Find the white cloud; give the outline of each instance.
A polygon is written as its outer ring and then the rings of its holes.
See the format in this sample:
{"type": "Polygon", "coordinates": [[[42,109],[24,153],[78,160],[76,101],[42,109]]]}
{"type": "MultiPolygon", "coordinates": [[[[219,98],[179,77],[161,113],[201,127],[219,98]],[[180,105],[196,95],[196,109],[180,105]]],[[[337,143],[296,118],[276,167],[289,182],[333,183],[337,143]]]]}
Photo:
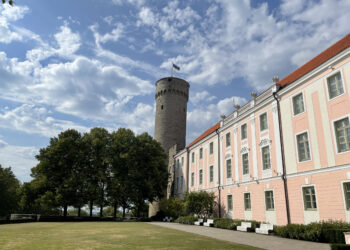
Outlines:
{"type": "Polygon", "coordinates": [[[217,97],[210,95],[210,93],[208,91],[204,90],[205,91],[198,92],[193,95],[189,98],[192,103],[195,104],[195,105],[200,103],[213,101],[217,97]]]}
{"type": "Polygon", "coordinates": [[[98,42],[103,43],[105,43],[111,41],[115,42],[119,40],[122,36],[124,32],[124,25],[121,23],[117,23],[115,28],[112,31],[105,34],[101,36],[99,35],[97,36],[98,42]]]}
{"type": "Polygon", "coordinates": [[[138,7],[140,7],[144,5],[145,4],[145,0],[112,0],[112,3],[118,5],[122,5],[126,3],[137,6],[138,7]]]}
{"type": "Polygon", "coordinates": [[[56,51],[56,53],[63,57],[69,57],[76,52],[80,48],[81,44],[81,42],[80,35],[76,33],[73,33],[70,28],[65,25],[60,27],[60,32],[56,33],[54,36],[56,40],[59,47],[56,51]]]}
{"type": "Polygon", "coordinates": [[[4,167],[11,167],[12,170],[17,178],[23,182],[31,181],[30,173],[31,168],[36,166],[37,162],[38,163],[34,156],[39,153],[38,149],[34,147],[16,146],[10,145],[4,141],[0,140],[0,164],[4,167]]]}

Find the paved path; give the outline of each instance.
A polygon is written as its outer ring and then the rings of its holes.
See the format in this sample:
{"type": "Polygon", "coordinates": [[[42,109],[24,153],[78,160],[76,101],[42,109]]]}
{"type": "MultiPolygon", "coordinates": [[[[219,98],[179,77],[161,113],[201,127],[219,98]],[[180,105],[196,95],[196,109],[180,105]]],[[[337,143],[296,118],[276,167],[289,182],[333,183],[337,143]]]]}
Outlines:
{"type": "Polygon", "coordinates": [[[315,249],[320,250],[329,250],[330,246],[327,244],[296,240],[289,239],[272,236],[263,235],[252,233],[241,232],[237,231],[206,227],[202,226],[198,226],[186,225],[176,223],[156,222],[151,222],[150,224],[183,231],[197,234],[217,239],[241,244],[248,245],[265,249],[274,250],[311,250],[315,249]]]}

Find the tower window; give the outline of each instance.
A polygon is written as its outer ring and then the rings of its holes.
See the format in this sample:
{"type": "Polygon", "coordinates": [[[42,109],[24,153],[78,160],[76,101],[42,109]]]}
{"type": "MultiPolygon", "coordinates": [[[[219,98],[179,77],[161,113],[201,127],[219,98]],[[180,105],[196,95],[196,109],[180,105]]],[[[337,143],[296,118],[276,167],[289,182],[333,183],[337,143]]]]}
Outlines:
{"type": "Polygon", "coordinates": [[[161,109],[163,110],[163,105],[161,105],[161,109]]]}

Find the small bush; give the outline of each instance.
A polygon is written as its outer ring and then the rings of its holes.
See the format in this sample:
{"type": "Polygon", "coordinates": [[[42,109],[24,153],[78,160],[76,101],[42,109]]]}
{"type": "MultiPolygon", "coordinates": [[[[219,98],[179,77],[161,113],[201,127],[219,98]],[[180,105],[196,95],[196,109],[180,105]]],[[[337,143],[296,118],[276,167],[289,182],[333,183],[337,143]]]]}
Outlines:
{"type": "Polygon", "coordinates": [[[237,226],[241,224],[238,222],[228,218],[217,218],[219,219],[214,219],[214,227],[219,228],[232,230],[236,230],[237,226]]]}
{"type": "Polygon", "coordinates": [[[194,222],[197,221],[197,217],[193,216],[182,216],[175,220],[175,222],[182,224],[194,225],[194,222]]]}

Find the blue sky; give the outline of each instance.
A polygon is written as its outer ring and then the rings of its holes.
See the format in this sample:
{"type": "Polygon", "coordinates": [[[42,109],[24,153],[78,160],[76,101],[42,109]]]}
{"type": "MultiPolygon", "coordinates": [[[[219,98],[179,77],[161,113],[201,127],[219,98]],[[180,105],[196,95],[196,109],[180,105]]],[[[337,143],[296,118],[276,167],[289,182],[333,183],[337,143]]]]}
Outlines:
{"type": "Polygon", "coordinates": [[[156,80],[169,75],[172,61],[182,68],[174,75],[187,80],[191,84],[187,124],[187,144],[220,119],[219,115],[233,112],[233,103],[242,104],[249,100],[251,91],[262,91],[271,84],[272,75],[283,77],[350,32],[350,0],[288,0],[284,1],[242,0],[190,0],[186,1],[136,0],[64,0],[58,1],[36,0],[17,0],[14,7],[0,4],[0,164],[4,167],[10,166],[21,181],[30,181],[30,169],[37,164],[35,157],[39,149],[49,144],[49,138],[70,127],[86,133],[92,127],[105,127],[111,131],[121,127],[127,127],[138,133],[147,132],[153,135],[154,123],[154,93],[156,80]]]}

